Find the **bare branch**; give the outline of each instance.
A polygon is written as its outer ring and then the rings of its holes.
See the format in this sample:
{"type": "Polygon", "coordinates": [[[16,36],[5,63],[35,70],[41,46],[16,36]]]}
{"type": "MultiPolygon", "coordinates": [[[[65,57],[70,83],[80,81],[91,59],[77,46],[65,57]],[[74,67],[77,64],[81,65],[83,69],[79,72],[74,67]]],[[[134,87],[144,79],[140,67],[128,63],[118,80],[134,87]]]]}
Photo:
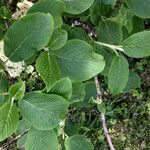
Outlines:
{"type": "MultiPolygon", "coordinates": [[[[102,123],[105,136],[107,139],[107,141],[111,150],[115,150],[115,148],[114,147],[111,139],[107,128],[106,123],[105,113],[101,113],[101,119],[102,123]]],[[[102,93],[101,93],[99,81],[97,76],[94,77],[97,93],[97,101],[102,101],[102,93]]]]}
{"type": "Polygon", "coordinates": [[[102,100],[102,94],[100,88],[99,82],[97,76],[94,77],[97,93],[97,99],[98,101],[102,100]]]}
{"type": "Polygon", "coordinates": [[[24,131],[24,132],[17,136],[13,139],[10,141],[9,141],[3,145],[2,146],[0,149],[1,150],[8,150],[11,145],[13,144],[20,138],[26,134],[28,134],[26,133],[30,130],[28,129],[24,131]]]}

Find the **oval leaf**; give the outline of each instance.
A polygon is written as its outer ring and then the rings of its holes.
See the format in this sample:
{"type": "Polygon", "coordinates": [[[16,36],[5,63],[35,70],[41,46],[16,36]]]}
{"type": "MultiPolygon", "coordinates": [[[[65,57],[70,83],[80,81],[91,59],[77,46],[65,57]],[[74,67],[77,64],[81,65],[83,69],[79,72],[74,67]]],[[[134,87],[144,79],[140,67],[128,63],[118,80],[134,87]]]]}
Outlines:
{"type": "Polygon", "coordinates": [[[94,46],[94,48],[95,52],[103,56],[105,61],[105,67],[103,71],[101,73],[102,75],[107,76],[108,76],[108,73],[113,60],[115,56],[115,54],[113,52],[106,48],[101,46],[101,45],[95,43],[94,46]]]}
{"type": "Polygon", "coordinates": [[[85,11],[93,4],[94,0],[71,0],[71,1],[66,0],[64,1],[66,5],[66,9],[64,10],[68,13],[73,14],[79,14],[85,11]]]}
{"type": "Polygon", "coordinates": [[[20,98],[21,100],[24,95],[25,91],[25,82],[19,82],[15,84],[10,87],[9,92],[10,96],[15,99],[18,99],[19,100],[20,98]]]}
{"type": "MultiPolygon", "coordinates": [[[[17,129],[16,134],[18,136],[29,129],[31,126],[28,121],[23,118],[23,119],[19,121],[19,125],[17,129]]],[[[25,136],[20,137],[17,141],[17,147],[18,149],[24,146],[25,144],[25,142],[27,138],[27,134],[23,135],[25,136]]]]}
{"type": "Polygon", "coordinates": [[[64,78],[62,79],[61,79],[54,84],[50,90],[50,93],[59,95],[63,97],[68,100],[70,100],[72,93],[72,84],[70,79],[68,78],[64,78]]]}
{"type": "Polygon", "coordinates": [[[8,102],[4,104],[0,107],[0,141],[2,141],[13,134],[16,130],[17,128],[19,119],[19,115],[17,109],[15,105],[13,105],[13,103],[8,102]]]}
{"type": "Polygon", "coordinates": [[[110,16],[117,1],[118,0],[94,0],[94,4],[90,7],[90,19],[93,24],[97,26],[102,18],[110,16]]]}
{"type": "Polygon", "coordinates": [[[150,0],[125,0],[125,1],[129,8],[133,11],[135,15],[141,18],[150,18],[150,0]]]}
{"type": "Polygon", "coordinates": [[[97,104],[97,108],[100,113],[106,113],[106,108],[104,103],[100,103],[102,104],[97,104]]]}
{"type": "Polygon", "coordinates": [[[60,96],[51,94],[47,94],[35,92],[31,92],[27,94],[26,94],[22,100],[20,101],[19,102],[19,108],[21,112],[25,119],[26,119],[36,128],[40,130],[48,130],[56,127],[59,123],[60,116],[66,114],[69,103],[63,98],[60,96]]]}
{"type": "Polygon", "coordinates": [[[66,119],[65,124],[64,131],[68,136],[72,136],[76,134],[78,134],[79,130],[78,126],[77,125],[77,124],[72,123],[71,119],[66,119]]]}
{"type": "Polygon", "coordinates": [[[35,130],[37,129],[33,128],[28,132],[27,139],[25,145],[25,149],[28,150],[58,150],[58,140],[56,134],[53,130],[45,131],[35,130]]]}
{"type": "Polygon", "coordinates": [[[49,44],[48,45],[49,48],[53,50],[55,50],[59,49],[65,45],[67,41],[68,37],[68,35],[66,31],[64,30],[62,30],[60,31],[57,30],[55,31],[54,32],[51,39],[50,40],[49,44]]]}
{"type": "Polygon", "coordinates": [[[88,35],[85,30],[79,27],[71,27],[73,28],[69,28],[68,31],[68,35],[69,39],[77,39],[89,42],[90,40],[89,36],[88,35]]]}
{"type": "Polygon", "coordinates": [[[4,74],[0,74],[0,106],[4,103],[7,96],[3,95],[3,93],[7,92],[8,84],[8,80],[6,75],[4,74]]]}
{"type": "Polygon", "coordinates": [[[65,4],[63,2],[56,0],[43,0],[41,1],[36,3],[29,9],[27,13],[32,13],[39,12],[48,13],[52,15],[54,20],[54,24],[55,28],[60,27],[62,24],[62,20],[61,15],[63,12],[65,8],[65,4]]]}
{"type": "Polygon", "coordinates": [[[83,101],[83,100],[85,96],[85,84],[81,82],[75,82],[71,85],[73,86],[72,92],[71,103],[73,103],[83,101]]]}
{"type": "Polygon", "coordinates": [[[119,23],[109,19],[106,20],[100,23],[97,29],[97,32],[98,40],[105,43],[114,44],[119,44],[122,40],[122,28],[120,24],[119,23]]]}
{"type": "Polygon", "coordinates": [[[67,76],[71,79],[77,81],[84,81],[89,79],[101,72],[104,68],[105,64],[104,60],[102,56],[93,52],[93,48],[87,42],[80,40],[69,40],[65,45],[65,46],[60,49],[55,51],[51,51],[52,54],[56,56],[57,59],[61,70],[63,75],[66,76],[67,76]]]}
{"type": "Polygon", "coordinates": [[[86,138],[84,136],[80,135],[75,135],[71,137],[70,137],[65,140],[65,146],[66,150],[94,150],[94,148],[92,144],[88,142],[86,138]]]}
{"type": "Polygon", "coordinates": [[[47,91],[49,91],[51,87],[56,81],[60,79],[60,73],[58,64],[55,57],[49,52],[43,52],[38,58],[36,62],[36,69],[43,79],[46,85],[47,91]]]}
{"type": "Polygon", "coordinates": [[[134,34],[125,40],[123,42],[123,47],[125,54],[129,56],[129,57],[140,58],[148,56],[150,56],[150,31],[143,31],[145,32],[141,32],[134,34]]]}
{"type": "Polygon", "coordinates": [[[4,42],[4,51],[6,56],[12,61],[16,62],[25,60],[32,56],[39,50],[45,47],[48,43],[51,36],[53,32],[54,25],[52,16],[49,14],[40,13],[37,13],[33,14],[27,15],[16,22],[8,29],[4,42]]]}
{"type": "Polygon", "coordinates": [[[125,88],[123,91],[124,93],[129,92],[132,90],[136,89],[136,88],[140,87],[141,83],[141,80],[139,76],[137,75],[139,74],[134,73],[136,72],[130,71],[129,74],[129,78],[125,88]]]}
{"type": "Polygon", "coordinates": [[[91,81],[87,81],[86,83],[85,81],[84,87],[85,85],[84,91],[84,95],[83,99],[79,101],[76,103],[75,102],[75,107],[82,109],[80,108],[86,108],[94,106],[93,105],[93,103],[91,103],[91,99],[96,99],[96,94],[97,96],[95,82],[91,81]]]}
{"type": "Polygon", "coordinates": [[[127,60],[122,56],[116,56],[113,61],[109,71],[108,80],[108,84],[110,91],[114,94],[119,94],[125,87],[128,80],[129,70],[129,65],[127,60]]]}

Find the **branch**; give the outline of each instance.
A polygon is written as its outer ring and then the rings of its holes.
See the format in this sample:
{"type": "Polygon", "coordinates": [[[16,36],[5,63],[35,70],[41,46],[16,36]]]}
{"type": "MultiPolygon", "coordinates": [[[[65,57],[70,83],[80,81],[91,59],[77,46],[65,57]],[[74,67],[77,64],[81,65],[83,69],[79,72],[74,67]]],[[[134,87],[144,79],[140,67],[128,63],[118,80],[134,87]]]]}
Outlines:
{"type": "Polygon", "coordinates": [[[0,96],[8,96],[10,94],[7,92],[5,93],[0,93],[0,96]]]}
{"type": "MultiPolygon", "coordinates": [[[[101,119],[102,123],[105,136],[107,139],[108,145],[109,143],[110,150],[115,150],[115,149],[112,142],[107,128],[106,123],[105,113],[101,113],[101,119]]],[[[98,77],[96,76],[94,77],[97,93],[97,101],[102,101],[102,94],[100,90],[100,85],[99,84],[98,77]]]]}
{"type": "Polygon", "coordinates": [[[100,41],[96,41],[94,42],[102,46],[110,48],[116,50],[123,52],[124,52],[124,50],[122,46],[118,45],[113,45],[105,43],[99,42],[100,41]]]}
{"type": "Polygon", "coordinates": [[[20,138],[26,134],[28,134],[26,133],[30,130],[28,129],[24,131],[24,132],[17,136],[13,139],[12,140],[7,142],[8,143],[3,144],[1,148],[0,149],[1,150],[8,150],[11,145],[13,144],[20,138]]]}

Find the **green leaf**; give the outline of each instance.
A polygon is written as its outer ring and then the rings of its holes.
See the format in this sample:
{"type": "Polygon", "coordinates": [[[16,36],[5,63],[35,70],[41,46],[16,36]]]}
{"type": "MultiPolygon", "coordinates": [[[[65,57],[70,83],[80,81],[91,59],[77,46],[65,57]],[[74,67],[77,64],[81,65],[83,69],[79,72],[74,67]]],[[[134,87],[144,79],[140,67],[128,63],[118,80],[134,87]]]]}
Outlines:
{"type": "MultiPolygon", "coordinates": [[[[125,39],[134,34],[138,32],[144,31],[145,29],[144,20],[136,16],[135,15],[132,19],[133,24],[132,24],[133,27],[132,32],[128,33],[130,32],[126,29],[127,28],[123,26],[122,30],[123,34],[123,39],[125,39]]],[[[129,22],[130,25],[128,25],[128,27],[131,26],[131,25],[129,22]]]]}
{"type": "MultiPolygon", "coordinates": [[[[16,134],[17,136],[21,134],[31,127],[28,121],[23,118],[23,119],[19,121],[19,125],[17,129],[16,134]]],[[[17,147],[18,149],[25,145],[25,140],[26,142],[27,135],[25,134],[24,136],[20,137],[17,141],[17,147]]]]}
{"type": "MultiPolygon", "coordinates": [[[[5,22],[7,19],[11,19],[11,16],[10,9],[9,9],[5,6],[1,6],[3,7],[0,7],[0,18],[2,18],[5,22]]],[[[6,5],[6,3],[4,4],[6,5]]],[[[4,0],[2,0],[2,1],[3,1],[4,0]]]]}
{"type": "Polygon", "coordinates": [[[71,137],[70,137],[65,140],[65,144],[66,150],[94,150],[94,149],[93,145],[89,142],[87,140],[84,136],[80,135],[75,135],[71,137]]]}
{"type": "Polygon", "coordinates": [[[101,73],[102,75],[107,76],[108,76],[109,70],[113,60],[115,56],[113,52],[112,54],[112,50],[111,52],[110,49],[105,49],[107,48],[103,47],[96,43],[94,43],[94,48],[95,52],[103,56],[105,61],[105,68],[104,69],[101,73]]]}
{"type": "Polygon", "coordinates": [[[3,62],[0,61],[0,72],[4,69],[3,62]]]}
{"type": "Polygon", "coordinates": [[[47,91],[49,91],[51,87],[56,81],[60,79],[60,70],[57,62],[55,57],[54,56],[53,54],[48,51],[47,52],[43,52],[38,58],[36,61],[36,69],[44,81],[46,85],[47,91]]]}
{"type": "Polygon", "coordinates": [[[117,0],[105,0],[102,2],[106,5],[108,5],[115,6],[115,5],[117,2],[117,0]]]}
{"type": "Polygon", "coordinates": [[[35,63],[35,61],[37,58],[39,54],[37,53],[35,54],[31,57],[29,59],[25,60],[25,64],[28,66],[29,65],[33,65],[31,64],[35,63]]]}
{"type": "Polygon", "coordinates": [[[78,81],[84,81],[89,79],[101,72],[104,69],[105,63],[102,56],[97,54],[93,52],[93,48],[86,42],[81,40],[77,40],[69,40],[65,45],[65,46],[58,50],[56,50],[52,52],[56,57],[58,61],[61,71],[64,76],[68,76],[71,80],[78,81]]]}
{"type": "Polygon", "coordinates": [[[106,113],[106,111],[105,104],[103,103],[99,104],[97,106],[99,112],[102,113],[106,113]]]}
{"type": "Polygon", "coordinates": [[[130,37],[123,41],[123,47],[125,54],[129,56],[130,57],[138,58],[142,58],[148,56],[150,56],[150,31],[145,31],[137,33],[136,33],[130,36],[130,37]]]}
{"type": "Polygon", "coordinates": [[[38,13],[33,13],[35,14],[31,14],[27,15],[16,22],[8,29],[4,42],[4,51],[6,56],[12,61],[16,62],[24,60],[29,58],[35,54],[38,51],[45,47],[48,43],[53,32],[54,25],[52,16],[50,14],[38,13]]]}
{"type": "Polygon", "coordinates": [[[64,129],[65,133],[69,136],[73,136],[74,134],[78,134],[78,127],[75,123],[74,125],[71,120],[67,119],[65,122],[65,126],[64,129]]]}
{"type": "Polygon", "coordinates": [[[125,6],[127,5],[122,5],[120,9],[121,19],[122,17],[122,21],[123,27],[124,25],[127,29],[129,33],[133,30],[133,19],[134,15],[130,10],[130,9],[125,6]]]}
{"type": "Polygon", "coordinates": [[[50,93],[59,95],[68,100],[70,100],[72,93],[72,84],[70,79],[68,78],[63,78],[61,79],[56,82],[55,83],[51,88],[50,91],[50,93]]]}
{"type": "Polygon", "coordinates": [[[2,141],[13,134],[16,130],[17,128],[19,119],[19,115],[17,109],[15,105],[13,105],[13,103],[8,102],[4,104],[0,107],[0,141],[2,141]]]}
{"type": "Polygon", "coordinates": [[[6,96],[2,95],[3,93],[7,92],[8,84],[8,80],[6,75],[4,74],[0,74],[0,107],[5,101],[6,96]]]}
{"type": "Polygon", "coordinates": [[[87,81],[86,83],[85,81],[85,95],[82,101],[80,101],[76,103],[75,104],[76,107],[81,108],[90,107],[94,105],[91,103],[90,104],[91,98],[96,99],[97,93],[96,94],[96,89],[95,82],[91,81],[87,81]]]}
{"type": "MultiPolygon", "coordinates": [[[[3,31],[3,24],[0,22],[0,40],[3,38],[3,32],[5,32],[3,31]]],[[[1,20],[0,20],[1,21],[1,20]]]]}
{"type": "Polygon", "coordinates": [[[49,43],[48,46],[50,49],[55,50],[59,49],[65,45],[66,44],[68,37],[68,33],[64,30],[60,30],[62,31],[55,30],[52,36],[52,38],[51,38],[49,43]]]}
{"type": "Polygon", "coordinates": [[[85,11],[93,4],[94,0],[81,0],[83,1],[79,0],[75,0],[67,1],[69,0],[64,0],[64,1],[66,5],[66,9],[64,10],[68,13],[73,14],[79,14],[85,11]]]}
{"type": "Polygon", "coordinates": [[[82,101],[83,101],[83,100],[85,96],[85,84],[81,82],[75,82],[71,85],[73,86],[73,91],[71,99],[71,103],[82,101]]]}
{"type": "Polygon", "coordinates": [[[23,81],[19,82],[11,86],[9,90],[9,93],[12,98],[19,100],[23,98],[25,91],[25,82],[21,82],[23,81]]]}
{"type": "Polygon", "coordinates": [[[56,0],[43,0],[41,1],[36,3],[29,9],[27,13],[32,13],[39,12],[48,13],[52,15],[54,20],[54,27],[56,28],[61,26],[63,22],[61,16],[65,9],[65,5],[64,2],[56,0]]]}
{"type": "MultiPolygon", "coordinates": [[[[5,31],[7,30],[6,23],[7,23],[12,19],[10,13],[11,15],[10,10],[11,9],[8,9],[5,5],[1,4],[3,5],[0,5],[0,40],[2,40],[4,36],[5,31]]],[[[3,1],[5,0],[0,0],[3,1]]]]}
{"type": "Polygon", "coordinates": [[[116,56],[113,61],[109,71],[108,80],[108,86],[110,90],[113,94],[119,94],[124,89],[126,85],[128,80],[129,70],[129,65],[127,60],[121,55],[120,56],[116,56]]]}
{"type": "Polygon", "coordinates": [[[25,145],[25,149],[28,150],[58,150],[58,140],[56,134],[53,130],[45,131],[35,130],[37,129],[33,128],[31,130],[30,128],[29,134],[28,132],[27,139],[25,145]]]}
{"type": "Polygon", "coordinates": [[[77,39],[89,42],[90,40],[88,34],[87,35],[86,31],[79,27],[74,27],[70,29],[69,29],[68,33],[69,35],[69,39],[77,39]]]}
{"type": "Polygon", "coordinates": [[[8,79],[6,75],[4,74],[0,74],[0,94],[4,93],[4,91],[5,93],[8,87],[8,79]]]}
{"type": "Polygon", "coordinates": [[[133,19],[133,30],[131,34],[132,34],[146,30],[145,29],[145,24],[143,19],[136,16],[134,16],[133,19]]]}
{"type": "Polygon", "coordinates": [[[117,22],[110,19],[106,19],[106,20],[101,22],[98,27],[97,30],[98,41],[99,41],[110,44],[120,44],[120,43],[122,40],[122,28],[121,24],[120,24],[117,22]]]}
{"type": "Polygon", "coordinates": [[[130,91],[139,87],[140,87],[141,83],[141,80],[139,76],[137,75],[139,74],[134,73],[136,72],[130,71],[129,74],[129,78],[125,88],[123,91],[125,93],[130,92],[130,91]]]}
{"type": "Polygon", "coordinates": [[[94,3],[90,8],[90,19],[93,24],[97,26],[99,24],[100,20],[102,20],[101,18],[105,17],[109,17],[111,14],[113,10],[114,5],[115,7],[116,1],[117,0],[95,0],[94,3]]]}
{"type": "Polygon", "coordinates": [[[40,130],[47,130],[55,128],[59,123],[59,120],[61,116],[66,114],[69,104],[65,99],[60,96],[51,94],[47,94],[36,92],[31,92],[27,94],[26,94],[22,100],[20,101],[19,102],[19,107],[20,111],[25,119],[29,121],[34,127],[40,130]]]}
{"type": "Polygon", "coordinates": [[[133,12],[135,15],[141,18],[150,18],[150,0],[125,0],[125,1],[128,6],[133,12]]]}

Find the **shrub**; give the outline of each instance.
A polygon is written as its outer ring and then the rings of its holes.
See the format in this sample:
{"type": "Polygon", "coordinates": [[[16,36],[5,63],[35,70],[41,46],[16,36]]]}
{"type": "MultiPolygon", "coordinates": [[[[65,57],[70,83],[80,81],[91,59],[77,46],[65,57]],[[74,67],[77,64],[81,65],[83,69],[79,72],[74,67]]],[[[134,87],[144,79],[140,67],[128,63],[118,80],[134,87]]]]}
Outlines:
{"type": "Polygon", "coordinates": [[[27,77],[24,82],[21,76],[16,78],[19,80],[13,85],[8,81],[9,77],[6,67],[6,62],[1,59],[0,92],[0,142],[9,137],[14,133],[17,135],[27,133],[27,136],[21,137],[18,141],[18,147],[25,145],[25,150],[57,150],[60,145],[67,150],[91,150],[95,147],[87,140],[85,136],[78,134],[74,134],[70,136],[64,132],[66,116],[71,106],[83,108],[97,105],[100,112],[104,118],[106,110],[99,89],[99,82],[96,89],[92,78],[95,77],[95,82],[98,82],[97,76],[104,77],[110,93],[114,95],[128,92],[140,86],[140,78],[133,70],[129,69],[130,65],[128,61],[131,58],[141,58],[150,56],[150,31],[144,29],[144,20],[150,18],[150,1],[132,0],[116,1],[118,0],[74,0],[70,1],[66,0],[40,0],[31,7],[25,15],[16,21],[12,20],[9,9],[5,5],[1,4],[0,11],[0,37],[4,42],[4,53],[9,61],[17,63],[24,61],[26,66],[30,65],[34,66],[40,82],[44,83],[44,87],[29,89],[29,84],[34,79],[27,77]],[[98,96],[96,101],[96,91],[98,96]],[[62,137],[62,142],[60,142],[60,137],[62,137]],[[8,29],[6,26],[8,22],[8,29]]]}

